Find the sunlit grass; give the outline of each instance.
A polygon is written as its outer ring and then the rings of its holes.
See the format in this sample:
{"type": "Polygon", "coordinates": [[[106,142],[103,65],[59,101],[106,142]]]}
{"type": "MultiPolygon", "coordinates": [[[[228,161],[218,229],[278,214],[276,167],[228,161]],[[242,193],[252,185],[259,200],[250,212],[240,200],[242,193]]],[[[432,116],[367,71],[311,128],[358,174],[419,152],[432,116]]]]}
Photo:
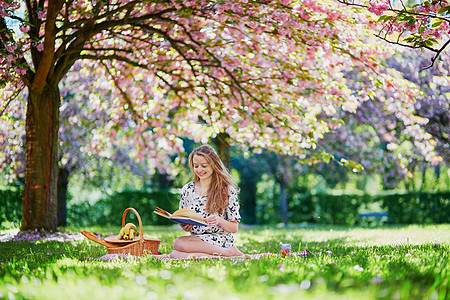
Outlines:
{"type": "MultiPolygon", "coordinates": [[[[293,252],[311,251],[307,257],[292,255],[284,259],[277,255],[267,256],[252,260],[228,260],[224,259],[208,260],[168,261],[145,257],[136,259],[97,260],[107,252],[104,247],[87,240],[71,241],[48,240],[0,242],[0,298],[31,299],[257,299],[311,298],[322,299],[446,299],[450,297],[449,243],[450,239],[450,225],[382,227],[370,229],[352,227],[320,226],[305,225],[286,228],[270,227],[241,227],[236,235],[237,247],[250,254],[271,252],[279,253],[279,242],[292,244],[293,252]]],[[[162,240],[160,251],[165,254],[171,251],[173,240],[184,233],[175,226],[161,227],[145,226],[144,233],[162,240]]],[[[118,227],[105,228],[69,228],[73,232],[87,230],[105,235],[117,234],[118,227]]]]}

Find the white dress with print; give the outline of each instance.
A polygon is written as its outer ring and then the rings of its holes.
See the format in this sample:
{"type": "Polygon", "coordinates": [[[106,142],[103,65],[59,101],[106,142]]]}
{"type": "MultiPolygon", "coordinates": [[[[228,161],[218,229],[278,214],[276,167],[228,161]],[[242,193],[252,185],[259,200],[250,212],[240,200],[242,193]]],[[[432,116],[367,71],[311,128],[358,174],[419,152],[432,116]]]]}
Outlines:
{"type": "MultiPolygon", "coordinates": [[[[218,226],[194,226],[190,233],[200,238],[207,243],[224,248],[228,248],[234,245],[234,239],[233,234],[226,231],[217,225],[218,226]]],[[[207,213],[206,212],[206,203],[207,197],[198,195],[194,190],[194,183],[191,182],[183,186],[181,194],[179,208],[189,208],[206,218],[212,215],[207,213]]],[[[228,221],[240,221],[241,217],[239,213],[239,205],[237,193],[234,188],[230,188],[228,207],[224,210],[222,214],[216,214],[228,221]]]]}

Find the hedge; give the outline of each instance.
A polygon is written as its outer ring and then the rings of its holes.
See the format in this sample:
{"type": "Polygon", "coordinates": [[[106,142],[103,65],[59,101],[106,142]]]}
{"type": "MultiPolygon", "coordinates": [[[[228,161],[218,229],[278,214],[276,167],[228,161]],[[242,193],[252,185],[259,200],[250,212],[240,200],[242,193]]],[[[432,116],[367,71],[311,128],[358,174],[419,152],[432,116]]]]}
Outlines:
{"type": "MultiPolygon", "coordinates": [[[[153,213],[153,210],[158,206],[171,212],[178,209],[179,198],[179,194],[172,193],[165,191],[150,192],[142,191],[125,191],[115,193],[97,201],[92,205],[87,202],[69,206],[67,214],[67,221],[68,225],[76,226],[97,225],[121,225],[122,215],[126,208],[133,207],[139,214],[144,225],[157,225],[172,224],[174,223],[153,213]]],[[[133,212],[127,212],[127,220],[134,222],[137,226],[137,220],[133,212]]]]}
{"type": "Polygon", "coordinates": [[[414,193],[400,194],[395,194],[375,197],[374,201],[381,201],[382,207],[386,209],[390,218],[392,218],[394,223],[400,224],[419,223],[425,224],[436,223],[450,223],[450,192],[431,193],[413,192],[414,193]]]}
{"type": "Polygon", "coordinates": [[[368,195],[342,195],[320,194],[311,194],[307,193],[294,195],[289,207],[290,219],[291,223],[312,222],[329,224],[352,225],[362,222],[358,216],[358,212],[363,205],[376,202],[380,203],[382,208],[388,213],[388,222],[398,224],[407,224],[418,223],[422,224],[443,223],[450,223],[450,192],[437,192],[433,193],[425,192],[411,192],[407,193],[388,194],[372,196],[368,195]]]}

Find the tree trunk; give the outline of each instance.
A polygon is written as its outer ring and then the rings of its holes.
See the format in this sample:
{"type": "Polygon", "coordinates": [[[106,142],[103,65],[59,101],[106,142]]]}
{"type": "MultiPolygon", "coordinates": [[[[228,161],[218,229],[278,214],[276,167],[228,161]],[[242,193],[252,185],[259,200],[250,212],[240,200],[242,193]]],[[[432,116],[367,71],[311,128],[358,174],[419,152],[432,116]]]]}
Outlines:
{"type": "Polygon", "coordinates": [[[160,173],[157,169],[156,172],[153,177],[154,180],[153,185],[154,187],[156,183],[157,188],[161,191],[168,191],[171,187],[173,183],[173,181],[168,174],[160,173]]]}
{"type": "Polygon", "coordinates": [[[248,166],[244,166],[243,168],[239,169],[241,179],[240,184],[241,191],[239,196],[241,204],[241,209],[243,221],[247,224],[254,224],[257,222],[256,215],[256,200],[257,184],[260,179],[260,174],[259,174],[248,166]]]}
{"type": "Polygon", "coordinates": [[[224,132],[220,132],[213,141],[217,148],[218,154],[221,159],[227,168],[230,170],[231,165],[230,154],[230,150],[229,152],[230,146],[227,140],[231,137],[226,133],[224,132]]]}
{"type": "Polygon", "coordinates": [[[278,181],[280,185],[280,198],[281,210],[284,224],[287,225],[288,223],[288,207],[287,188],[287,184],[283,178],[280,178],[282,179],[278,181]]]}
{"type": "Polygon", "coordinates": [[[66,215],[67,217],[66,211],[67,213],[67,195],[69,172],[67,169],[63,168],[59,168],[58,176],[57,195],[57,226],[66,226],[67,224],[66,215]]]}
{"type": "Polygon", "coordinates": [[[58,167],[58,147],[57,147],[59,123],[59,112],[60,94],[57,85],[47,85],[36,90],[29,89],[26,119],[26,165],[25,184],[22,221],[21,230],[41,229],[56,230],[57,224],[57,189],[58,167]]]}

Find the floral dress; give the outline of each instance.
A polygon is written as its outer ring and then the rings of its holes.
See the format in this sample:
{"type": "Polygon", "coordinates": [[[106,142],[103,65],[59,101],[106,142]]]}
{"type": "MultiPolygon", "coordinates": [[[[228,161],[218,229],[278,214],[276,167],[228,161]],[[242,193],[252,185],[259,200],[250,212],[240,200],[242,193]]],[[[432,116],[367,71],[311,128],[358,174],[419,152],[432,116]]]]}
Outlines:
{"type": "MultiPolygon", "coordinates": [[[[207,243],[224,248],[228,248],[234,245],[234,239],[233,234],[225,231],[220,226],[216,225],[217,226],[194,226],[190,233],[200,238],[207,243]]],[[[207,197],[198,195],[194,190],[194,182],[190,182],[184,186],[183,186],[181,194],[179,208],[190,208],[205,218],[210,216],[211,214],[206,213],[206,203],[207,197]]],[[[222,213],[217,215],[228,221],[240,221],[241,217],[239,213],[239,205],[237,193],[234,188],[230,188],[228,206],[222,213]]]]}

